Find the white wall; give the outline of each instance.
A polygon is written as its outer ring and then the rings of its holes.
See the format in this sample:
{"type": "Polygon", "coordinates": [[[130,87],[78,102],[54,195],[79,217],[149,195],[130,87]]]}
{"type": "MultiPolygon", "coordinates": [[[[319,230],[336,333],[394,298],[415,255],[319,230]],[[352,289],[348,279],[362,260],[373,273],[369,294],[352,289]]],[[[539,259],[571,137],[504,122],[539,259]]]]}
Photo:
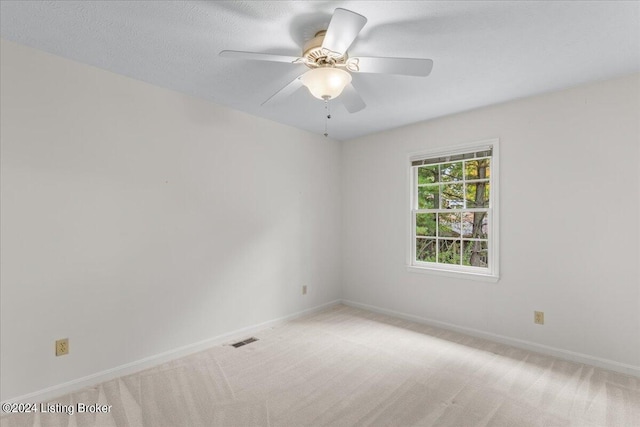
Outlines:
{"type": "Polygon", "coordinates": [[[340,297],[340,193],[340,147],[337,142],[5,41],[1,45],[1,313],[1,400],[9,399],[245,327],[320,305],[340,297]],[[71,353],[64,357],[54,357],[54,340],[69,336],[71,353]],[[301,296],[301,285],[309,285],[309,295],[301,296]]]}
{"type": "Polygon", "coordinates": [[[347,300],[440,322],[598,358],[640,372],[640,302],[639,251],[640,187],[638,182],[640,133],[640,75],[636,75],[517,101],[421,123],[350,141],[343,145],[343,293],[347,300]],[[406,267],[408,209],[407,152],[499,137],[500,141],[501,280],[496,284],[407,272],[406,267]],[[545,311],[545,326],[533,324],[533,310],[545,311]]]}

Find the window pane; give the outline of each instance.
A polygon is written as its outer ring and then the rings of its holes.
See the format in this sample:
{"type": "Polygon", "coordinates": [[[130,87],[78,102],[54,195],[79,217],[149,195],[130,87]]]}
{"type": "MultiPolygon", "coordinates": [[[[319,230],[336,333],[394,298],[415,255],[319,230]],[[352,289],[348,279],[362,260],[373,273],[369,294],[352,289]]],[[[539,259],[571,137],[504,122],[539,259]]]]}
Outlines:
{"type": "Polygon", "coordinates": [[[462,214],[462,232],[464,238],[479,238],[486,239],[488,232],[488,218],[486,212],[466,212],[462,214]]]}
{"type": "Polygon", "coordinates": [[[463,265],[471,266],[484,267],[488,267],[488,243],[485,241],[473,241],[463,240],[463,265]]]}
{"type": "Polygon", "coordinates": [[[451,264],[460,264],[460,240],[439,240],[439,247],[438,262],[442,263],[451,264]]]}
{"type": "Polygon", "coordinates": [[[482,181],[484,182],[472,183],[466,183],[466,204],[467,208],[489,208],[489,197],[490,185],[488,181],[482,181]]]}
{"type": "Polygon", "coordinates": [[[446,184],[442,185],[442,209],[460,209],[464,208],[463,191],[463,183],[453,183],[451,184],[446,184]]]}
{"type": "Polygon", "coordinates": [[[462,212],[462,236],[465,238],[471,238],[473,234],[473,213],[468,212],[464,212],[463,214],[462,212]]]}
{"type": "Polygon", "coordinates": [[[438,213],[438,237],[459,237],[461,230],[461,213],[438,213]]]}
{"type": "Polygon", "coordinates": [[[412,262],[419,266],[426,267],[427,262],[434,269],[465,271],[472,273],[489,269],[496,261],[493,254],[488,254],[488,247],[494,243],[489,240],[497,231],[490,222],[494,214],[492,210],[495,206],[490,206],[490,199],[498,188],[491,185],[492,148],[483,144],[467,151],[435,152],[433,157],[417,157],[410,161],[411,167],[413,191],[411,219],[413,223],[411,250],[416,258],[412,262]]]}
{"type": "Polygon", "coordinates": [[[463,162],[455,162],[453,163],[448,163],[440,165],[441,177],[441,181],[446,182],[454,181],[458,181],[462,180],[463,176],[463,162]]]}
{"type": "Polygon", "coordinates": [[[432,262],[436,262],[436,240],[434,239],[416,238],[416,261],[432,262]]]}
{"type": "Polygon", "coordinates": [[[439,185],[426,185],[418,188],[418,209],[439,209],[439,185]]]}
{"type": "Polygon", "coordinates": [[[490,159],[481,159],[479,160],[470,160],[465,162],[465,178],[470,180],[471,179],[482,179],[490,177],[490,159]]]}
{"type": "Polygon", "coordinates": [[[434,165],[430,166],[418,167],[418,184],[426,184],[439,182],[439,165],[434,165]]]}
{"type": "Polygon", "coordinates": [[[416,236],[429,236],[436,237],[436,213],[428,213],[426,214],[416,214],[416,236]]]}

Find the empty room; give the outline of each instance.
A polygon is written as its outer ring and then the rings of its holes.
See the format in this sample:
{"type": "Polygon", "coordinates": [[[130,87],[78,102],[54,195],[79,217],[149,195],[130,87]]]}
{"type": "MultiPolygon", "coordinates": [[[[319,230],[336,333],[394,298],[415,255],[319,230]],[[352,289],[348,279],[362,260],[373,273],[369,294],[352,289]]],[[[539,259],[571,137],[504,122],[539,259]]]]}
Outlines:
{"type": "Polygon", "coordinates": [[[640,1],[22,1],[0,0],[0,395],[2,427],[345,426],[533,426],[640,427],[640,1]]]}

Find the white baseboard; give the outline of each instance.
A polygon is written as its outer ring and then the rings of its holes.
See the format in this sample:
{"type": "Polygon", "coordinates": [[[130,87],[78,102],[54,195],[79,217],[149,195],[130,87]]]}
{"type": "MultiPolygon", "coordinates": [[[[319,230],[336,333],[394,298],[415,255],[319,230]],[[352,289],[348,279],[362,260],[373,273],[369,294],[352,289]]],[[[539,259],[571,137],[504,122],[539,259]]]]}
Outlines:
{"type": "Polygon", "coordinates": [[[395,311],[344,299],[340,302],[345,305],[395,317],[418,323],[450,330],[527,350],[549,355],[563,359],[594,366],[634,376],[640,377],[640,366],[636,366],[622,363],[585,354],[548,346],[524,340],[518,339],[448,323],[395,311]]]}
{"type": "Polygon", "coordinates": [[[231,341],[236,337],[245,336],[290,320],[314,313],[341,303],[346,305],[419,323],[455,331],[524,349],[541,353],[622,373],[640,377],[640,367],[557,348],[465,327],[382,308],[349,300],[336,300],[308,309],[304,310],[282,317],[240,329],[126,364],[61,384],[53,386],[34,392],[6,400],[0,403],[27,402],[41,402],[122,376],[127,375],[147,369],[157,365],[231,341]]]}
{"type": "Polygon", "coordinates": [[[29,402],[45,402],[60,396],[119,377],[138,372],[175,359],[189,355],[226,342],[233,342],[231,339],[252,334],[265,329],[302,316],[308,315],[335,305],[341,304],[339,299],[308,309],[303,310],[289,315],[250,326],[181,347],[169,351],[154,355],[87,376],[27,394],[8,399],[0,403],[29,402]]]}

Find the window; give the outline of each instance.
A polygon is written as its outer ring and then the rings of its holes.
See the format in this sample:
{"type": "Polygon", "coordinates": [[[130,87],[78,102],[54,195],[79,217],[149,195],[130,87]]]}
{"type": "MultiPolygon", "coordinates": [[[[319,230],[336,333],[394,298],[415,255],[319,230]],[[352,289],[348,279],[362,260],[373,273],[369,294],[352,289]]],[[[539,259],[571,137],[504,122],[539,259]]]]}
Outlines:
{"type": "Polygon", "coordinates": [[[410,155],[411,189],[411,224],[410,267],[431,271],[447,272],[466,277],[475,276],[497,279],[498,266],[497,193],[497,140],[451,149],[410,155]]]}

